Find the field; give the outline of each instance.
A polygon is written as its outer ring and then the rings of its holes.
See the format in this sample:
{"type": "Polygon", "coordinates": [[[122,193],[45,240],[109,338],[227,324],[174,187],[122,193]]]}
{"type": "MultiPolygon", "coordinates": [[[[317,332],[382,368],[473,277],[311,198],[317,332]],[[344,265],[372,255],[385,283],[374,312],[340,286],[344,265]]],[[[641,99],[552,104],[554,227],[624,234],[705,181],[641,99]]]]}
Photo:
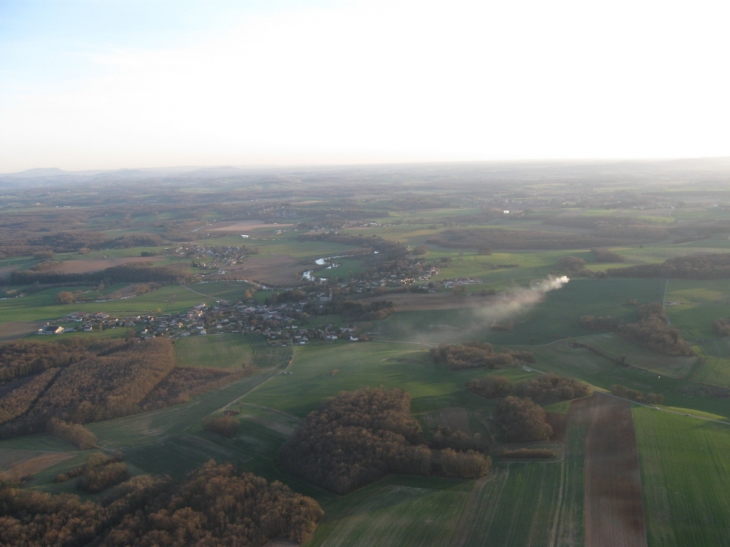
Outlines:
{"type": "MultiPolygon", "coordinates": [[[[179,313],[203,302],[212,306],[216,300],[241,298],[250,285],[240,282],[212,282],[194,284],[190,286],[170,285],[130,299],[92,302],[79,302],[67,305],[59,304],[56,300],[58,293],[65,290],[72,291],[92,288],[75,286],[44,289],[26,296],[0,301],[0,326],[8,322],[53,321],[75,311],[102,312],[126,316],[155,313],[179,313]]],[[[121,286],[115,285],[106,289],[110,292],[118,290],[121,286]]]]}
{"type": "Polygon", "coordinates": [[[96,272],[112,267],[135,263],[143,263],[152,264],[161,260],[157,257],[135,257],[88,259],[66,260],[54,267],[52,271],[64,274],[80,274],[96,272]]]}
{"type": "Polygon", "coordinates": [[[255,351],[251,344],[251,336],[232,334],[222,334],[224,335],[194,336],[182,338],[175,343],[175,354],[180,366],[217,368],[226,369],[240,369],[244,365],[252,365],[255,351]]]}
{"type": "Polygon", "coordinates": [[[730,427],[683,416],[669,415],[646,408],[634,408],[633,413],[640,458],[644,503],[647,520],[648,541],[649,547],[698,547],[712,545],[726,545],[730,534],[730,492],[727,487],[730,476],[730,460],[726,457],[730,450],[730,427]]]}
{"type": "Polygon", "coordinates": [[[608,396],[597,394],[587,400],[576,403],[584,406],[582,410],[589,422],[586,439],[585,480],[585,522],[587,547],[611,547],[617,545],[629,547],[646,547],[646,533],[638,455],[631,412],[631,403],[608,396]]]}
{"type": "Polygon", "coordinates": [[[445,479],[391,476],[325,506],[326,516],[309,546],[380,545],[425,545],[435,537],[436,544],[455,547],[500,545],[505,547],[530,545],[583,546],[583,478],[586,423],[578,419],[574,411],[568,429],[565,457],[560,462],[499,464],[487,478],[472,482],[453,481],[445,479]]]}
{"type": "MultiPolygon", "coordinates": [[[[559,339],[588,335],[592,332],[580,326],[579,320],[582,315],[609,316],[630,321],[636,320],[636,307],[622,305],[635,298],[640,304],[663,300],[664,282],[656,279],[640,280],[623,279],[591,280],[578,279],[571,281],[561,289],[549,292],[543,298],[527,290],[515,290],[513,297],[504,297],[495,304],[486,299],[479,308],[467,308],[445,311],[440,310],[396,313],[372,327],[379,337],[394,340],[428,340],[434,343],[462,338],[481,339],[497,344],[544,344],[559,339]],[[493,322],[512,320],[516,323],[511,331],[499,332],[490,328],[493,322]]],[[[466,297],[467,301],[473,298],[479,301],[480,297],[466,297]]]]}
{"type": "MultiPolygon", "coordinates": [[[[409,344],[389,343],[338,343],[333,345],[296,347],[293,363],[288,370],[294,374],[276,376],[245,398],[245,402],[268,406],[302,418],[315,409],[321,401],[342,391],[371,386],[400,387],[407,390],[412,398],[412,411],[417,414],[447,407],[483,408],[490,403],[467,392],[463,386],[469,379],[483,375],[488,371],[484,369],[454,373],[442,365],[436,365],[429,360],[426,352],[411,348],[409,344]],[[339,369],[338,373],[332,374],[333,369],[339,369]]],[[[499,372],[510,376],[514,381],[535,375],[516,368],[499,372]]]]}

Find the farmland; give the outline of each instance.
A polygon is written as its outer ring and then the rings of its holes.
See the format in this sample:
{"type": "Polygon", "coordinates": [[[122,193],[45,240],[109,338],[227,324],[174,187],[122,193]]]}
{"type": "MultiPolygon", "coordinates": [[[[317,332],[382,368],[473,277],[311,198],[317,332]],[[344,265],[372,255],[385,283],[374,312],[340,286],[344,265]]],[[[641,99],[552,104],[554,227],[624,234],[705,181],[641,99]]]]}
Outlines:
{"type": "MultiPolygon", "coordinates": [[[[123,460],[132,476],[168,474],[177,482],[210,459],[230,463],[318,500],[325,513],[307,547],[360,545],[477,546],[723,545],[730,534],[729,464],[730,423],[730,343],[713,329],[715,319],[730,317],[730,281],[696,268],[686,275],[625,277],[611,273],[618,268],[663,264],[666,259],[730,251],[730,198],[724,178],[710,193],[699,193],[690,179],[666,188],[659,182],[620,172],[610,183],[586,166],[595,185],[573,184],[573,171],[543,166],[517,177],[512,168],[472,167],[484,184],[436,166],[397,174],[372,171],[373,186],[360,184],[368,170],[320,174],[296,171],[297,185],[278,178],[221,179],[208,186],[179,180],[156,187],[96,188],[90,194],[70,187],[53,198],[74,203],[74,209],[38,206],[39,196],[19,190],[0,195],[0,236],[14,244],[0,247],[0,341],[131,343],[157,336],[173,340],[175,374],[226,376],[225,381],[174,399],[174,406],[137,406],[119,418],[83,424],[97,439],[98,448],[83,451],[49,433],[0,439],[0,472],[26,489],[79,494],[74,481],[54,482],[54,478],[83,464],[96,450],[123,460]],[[342,497],[288,472],[278,460],[279,450],[312,411],[339,392],[381,387],[404,389],[410,397],[410,412],[423,428],[423,444],[451,432],[480,436],[476,447],[494,460],[490,473],[474,481],[443,478],[438,445],[432,444],[432,468],[421,476],[390,474],[342,497]],[[465,388],[469,380],[502,375],[514,384],[550,373],[586,381],[598,395],[578,401],[552,399],[546,410],[559,433],[548,441],[508,444],[491,416],[501,399],[481,398],[465,388]],[[429,350],[440,343],[489,342],[498,351],[527,352],[511,366],[450,368],[429,358],[429,350]],[[664,305],[663,331],[686,340],[693,354],[670,355],[626,335],[625,325],[639,322],[650,303],[664,305]],[[544,459],[510,459],[503,449],[542,449],[544,459]],[[603,395],[617,385],[636,392],[639,404],[603,395]],[[49,321],[74,332],[57,336],[30,336],[49,321]],[[209,428],[213,417],[233,425],[230,436],[209,428]],[[128,278],[104,277],[108,268],[131,268],[128,278]],[[155,268],[172,268],[175,276],[154,281],[155,268]],[[329,257],[340,266],[328,270],[315,260],[329,257]],[[50,270],[61,276],[33,283],[50,270]],[[301,272],[310,271],[322,280],[306,281],[301,272]],[[595,324],[580,322],[583,315],[600,319],[595,324]],[[102,329],[96,316],[110,317],[102,329]]],[[[102,500],[106,494],[81,493],[84,500],[102,500]]],[[[1,398],[17,384],[0,385],[1,398]]],[[[155,390],[172,391],[163,380],[155,390]]]]}
{"type": "Polygon", "coordinates": [[[648,543],[651,547],[721,545],[726,542],[730,531],[730,521],[726,518],[730,511],[730,495],[726,486],[730,476],[730,463],[727,456],[730,445],[730,427],[679,415],[666,415],[647,408],[636,408],[633,412],[640,458],[644,503],[647,516],[648,543]]]}

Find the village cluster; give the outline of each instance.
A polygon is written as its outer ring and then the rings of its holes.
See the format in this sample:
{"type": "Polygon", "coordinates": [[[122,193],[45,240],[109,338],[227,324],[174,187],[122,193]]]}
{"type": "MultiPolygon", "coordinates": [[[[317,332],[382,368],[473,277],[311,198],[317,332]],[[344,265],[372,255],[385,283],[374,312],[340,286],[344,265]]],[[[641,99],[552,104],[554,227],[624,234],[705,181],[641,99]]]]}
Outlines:
{"type": "Polygon", "coordinates": [[[306,344],[313,340],[323,340],[332,341],[340,339],[351,341],[358,341],[353,327],[327,325],[314,327],[300,326],[298,320],[302,315],[305,302],[293,302],[274,305],[219,301],[211,307],[203,303],[179,314],[139,315],[128,318],[118,318],[102,312],[95,313],[75,312],[67,315],[61,323],[80,323],[75,327],[65,327],[55,324],[46,325],[37,332],[41,334],[60,334],[64,332],[82,331],[89,332],[120,328],[133,329],[138,326],[144,327],[137,334],[143,338],[162,336],[176,338],[191,336],[230,333],[253,333],[262,334],[273,344],[306,344]]]}

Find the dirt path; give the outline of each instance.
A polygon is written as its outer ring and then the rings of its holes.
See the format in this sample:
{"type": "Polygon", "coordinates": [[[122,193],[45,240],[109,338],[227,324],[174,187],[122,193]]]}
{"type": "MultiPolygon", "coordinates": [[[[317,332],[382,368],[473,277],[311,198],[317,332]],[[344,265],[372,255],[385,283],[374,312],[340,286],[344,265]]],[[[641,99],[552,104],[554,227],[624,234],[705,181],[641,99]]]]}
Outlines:
{"type": "Polygon", "coordinates": [[[647,547],[646,528],[642,495],[638,453],[631,411],[631,404],[623,400],[597,393],[593,397],[579,402],[586,418],[589,422],[586,440],[584,509],[585,513],[586,547],[647,547]]]}

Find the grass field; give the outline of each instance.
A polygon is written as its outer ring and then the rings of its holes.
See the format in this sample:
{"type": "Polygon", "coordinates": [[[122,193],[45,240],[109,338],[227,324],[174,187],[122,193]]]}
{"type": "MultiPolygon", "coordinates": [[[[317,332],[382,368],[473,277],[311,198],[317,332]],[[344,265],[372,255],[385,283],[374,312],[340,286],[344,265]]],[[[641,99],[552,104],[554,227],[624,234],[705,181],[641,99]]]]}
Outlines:
{"type": "MultiPolygon", "coordinates": [[[[445,408],[463,406],[474,408],[483,408],[491,403],[465,391],[464,385],[469,379],[486,375],[487,369],[454,372],[443,366],[432,363],[425,352],[407,344],[370,342],[362,344],[347,344],[339,343],[331,345],[296,347],[292,366],[287,369],[294,374],[276,376],[258,389],[245,397],[244,402],[268,406],[302,417],[315,408],[326,398],[336,395],[343,390],[351,390],[369,386],[400,387],[409,392],[412,398],[412,412],[419,413],[445,408]],[[340,371],[333,375],[335,368],[340,371]]],[[[499,370],[514,380],[523,379],[535,375],[519,369],[499,370]]]]}
{"type": "Polygon", "coordinates": [[[244,365],[249,365],[253,362],[255,351],[251,344],[251,336],[236,334],[223,334],[207,336],[193,336],[182,338],[176,341],[174,346],[176,358],[180,366],[232,369],[240,369],[244,365]]]}
{"type": "Polygon", "coordinates": [[[498,546],[550,545],[554,536],[561,539],[560,545],[582,545],[582,526],[572,519],[583,515],[573,502],[577,500],[582,508],[582,498],[571,497],[568,508],[561,505],[561,464],[533,464],[516,463],[499,467],[487,478],[468,482],[434,478],[391,476],[325,506],[325,517],[308,547],[325,547],[350,545],[367,546],[417,546],[421,545],[464,546],[498,546]],[[555,514],[562,507],[560,526],[555,514]]]}
{"type": "Polygon", "coordinates": [[[730,537],[730,491],[727,487],[730,482],[730,427],[687,417],[660,413],[647,408],[635,408],[633,412],[640,457],[644,503],[647,520],[649,547],[702,547],[712,545],[727,545],[730,537]]]}
{"type": "Polygon", "coordinates": [[[334,259],[339,266],[335,268],[318,270],[315,272],[315,276],[329,279],[344,278],[349,278],[367,271],[367,267],[364,266],[362,260],[351,258],[334,259]]]}
{"type": "Polygon", "coordinates": [[[693,380],[730,388],[730,338],[722,338],[717,337],[700,341],[703,358],[702,362],[692,377],[693,380]]]}
{"type": "Polygon", "coordinates": [[[426,545],[450,545],[450,540],[457,531],[460,516],[468,501],[474,483],[447,480],[397,476],[390,476],[324,507],[326,515],[307,547],[329,547],[355,545],[364,547],[426,545]]]}

